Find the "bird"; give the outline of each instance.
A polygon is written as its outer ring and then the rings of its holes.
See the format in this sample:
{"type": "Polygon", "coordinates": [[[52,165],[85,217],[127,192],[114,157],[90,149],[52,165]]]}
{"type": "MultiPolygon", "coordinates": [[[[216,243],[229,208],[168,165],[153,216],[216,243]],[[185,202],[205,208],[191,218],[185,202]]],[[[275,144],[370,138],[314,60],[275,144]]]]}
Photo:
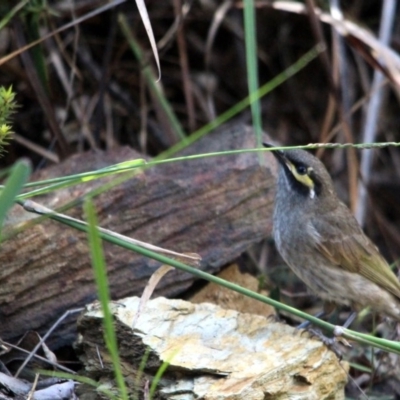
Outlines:
{"type": "MultiPolygon", "coordinates": [[[[347,206],[340,200],[334,188],[332,179],[323,163],[311,153],[301,149],[272,150],[278,164],[278,174],[273,219],[273,234],[276,246],[283,259],[293,271],[312,291],[329,305],[343,305],[351,307],[353,311],[358,312],[369,306],[372,311],[400,321],[400,282],[373,242],[366,236],[358,222],[347,206]]],[[[266,147],[275,147],[268,143],[262,143],[266,147]]]]}

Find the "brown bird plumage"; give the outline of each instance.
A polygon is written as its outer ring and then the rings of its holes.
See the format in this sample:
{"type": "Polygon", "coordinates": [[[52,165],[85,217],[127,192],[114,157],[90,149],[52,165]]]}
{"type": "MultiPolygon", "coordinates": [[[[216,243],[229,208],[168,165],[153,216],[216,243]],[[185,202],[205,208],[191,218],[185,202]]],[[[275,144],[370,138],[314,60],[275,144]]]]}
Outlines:
{"type": "Polygon", "coordinates": [[[400,321],[400,283],[377,248],[364,233],[356,220],[344,203],[339,200],[335,192],[331,178],[323,164],[314,156],[303,150],[273,151],[279,163],[279,171],[274,216],[274,235],[277,247],[284,260],[312,291],[323,299],[334,303],[348,305],[357,311],[369,305],[372,310],[386,315],[400,321]]]}

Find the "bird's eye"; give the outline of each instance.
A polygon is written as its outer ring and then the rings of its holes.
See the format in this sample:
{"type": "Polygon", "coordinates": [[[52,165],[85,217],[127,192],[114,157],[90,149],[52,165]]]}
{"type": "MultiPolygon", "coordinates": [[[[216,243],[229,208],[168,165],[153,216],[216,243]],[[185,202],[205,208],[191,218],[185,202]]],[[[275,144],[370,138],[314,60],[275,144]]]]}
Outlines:
{"type": "Polygon", "coordinates": [[[307,168],[303,165],[298,165],[297,167],[296,165],[296,170],[299,175],[306,175],[307,173],[307,168]]]}

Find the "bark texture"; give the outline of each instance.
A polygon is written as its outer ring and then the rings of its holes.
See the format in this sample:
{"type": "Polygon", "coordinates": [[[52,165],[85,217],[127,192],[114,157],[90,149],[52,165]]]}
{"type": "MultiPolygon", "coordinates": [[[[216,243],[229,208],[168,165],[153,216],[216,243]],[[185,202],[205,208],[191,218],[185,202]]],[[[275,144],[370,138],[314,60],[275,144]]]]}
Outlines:
{"type": "MultiPolygon", "coordinates": [[[[270,235],[276,166],[271,154],[264,153],[260,158],[254,153],[232,156],[214,157],[164,164],[147,170],[97,196],[95,204],[101,226],[131,237],[176,251],[199,253],[203,258],[201,268],[212,273],[242,253],[251,245],[270,235]]],[[[53,221],[45,221],[15,205],[8,218],[5,235],[12,235],[0,247],[0,337],[6,340],[14,340],[29,330],[44,332],[67,310],[82,306],[96,298],[87,242],[85,235],[53,221]]],[[[112,296],[116,299],[131,295],[140,295],[149,278],[159,263],[109,244],[104,244],[112,296]]],[[[42,171],[34,176],[34,180],[63,176],[79,172],[93,170],[126,160],[145,157],[127,148],[121,148],[110,152],[92,152],[76,155],[62,163],[42,171]]],[[[224,128],[195,143],[180,154],[184,155],[256,147],[253,130],[242,125],[233,125],[224,128]]],[[[80,201],[85,194],[116,180],[119,176],[85,183],[33,199],[53,210],[71,202],[77,204],[66,213],[82,219],[80,201]]],[[[157,295],[176,296],[192,284],[194,277],[179,271],[174,271],[166,275],[157,288],[157,295]]],[[[58,346],[71,342],[75,334],[74,325],[69,318],[52,335],[51,345],[58,346]]]]}

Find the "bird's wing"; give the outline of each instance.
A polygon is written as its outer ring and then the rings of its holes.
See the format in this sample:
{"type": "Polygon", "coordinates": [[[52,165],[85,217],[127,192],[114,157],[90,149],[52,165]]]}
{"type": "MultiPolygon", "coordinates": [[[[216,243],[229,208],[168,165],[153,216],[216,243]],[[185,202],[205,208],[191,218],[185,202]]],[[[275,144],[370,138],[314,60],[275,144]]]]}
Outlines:
{"type": "Polygon", "coordinates": [[[350,272],[358,273],[373,282],[400,298],[400,283],[396,276],[392,271],[386,261],[379,252],[377,248],[364,233],[353,216],[344,204],[340,204],[341,209],[340,214],[345,217],[339,219],[335,217],[336,213],[327,213],[321,220],[312,222],[320,237],[319,241],[316,245],[317,249],[327,258],[335,264],[350,272]]]}

